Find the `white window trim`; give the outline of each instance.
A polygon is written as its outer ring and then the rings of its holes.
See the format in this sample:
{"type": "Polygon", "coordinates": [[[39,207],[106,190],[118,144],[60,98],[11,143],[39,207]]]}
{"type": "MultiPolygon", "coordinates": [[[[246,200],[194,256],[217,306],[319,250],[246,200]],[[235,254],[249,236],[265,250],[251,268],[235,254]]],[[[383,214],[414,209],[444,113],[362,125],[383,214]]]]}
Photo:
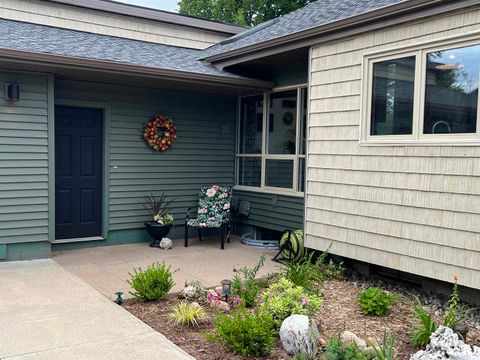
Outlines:
{"type": "MultiPolygon", "coordinates": [[[[308,84],[301,84],[274,88],[270,92],[257,95],[263,95],[262,152],[257,154],[240,154],[240,145],[241,111],[241,99],[255,95],[243,96],[239,97],[238,105],[237,118],[236,153],[236,172],[234,189],[237,190],[298,197],[304,197],[305,191],[299,191],[299,179],[300,163],[299,159],[306,157],[306,154],[299,154],[301,137],[301,104],[302,89],[308,88],[308,84]],[[270,93],[287,91],[289,90],[297,90],[296,127],[296,145],[295,154],[268,154],[267,147],[269,116],[268,106],[270,93]],[[288,188],[273,187],[265,185],[266,161],[271,159],[276,160],[289,160],[293,161],[293,175],[292,180],[293,188],[288,188]],[[261,158],[261,178],[260,187],[241,185],[238,184],[239,180],[239,158],[247,158],[246,157],[261,158]]],[[[308,122],[308,112],[307,114],[307,124],[308,122]]]]}
{"type": "Polygon", "coordinates": [[[363,58],[362,69],[362,92],[360,130],[360,146],[390,146],[394,145],[425,146],[480,146],[480,90],[477,114],[477,133],[449,134],[423,134],[425,95],[427,53],[458,48],[475,45],[480,45],[480,37],[477,33],[469,39],[461,41],[458,36],[433,42],[424,43],[417,45],[394,50],[365,54],[363,58]],[[415,55],[416,59],[415,74],[414,103],[412,125],[412,135],[370,135],[371,123],[373,75],[373,64],[384,61],[403,58],[415,55]]]}

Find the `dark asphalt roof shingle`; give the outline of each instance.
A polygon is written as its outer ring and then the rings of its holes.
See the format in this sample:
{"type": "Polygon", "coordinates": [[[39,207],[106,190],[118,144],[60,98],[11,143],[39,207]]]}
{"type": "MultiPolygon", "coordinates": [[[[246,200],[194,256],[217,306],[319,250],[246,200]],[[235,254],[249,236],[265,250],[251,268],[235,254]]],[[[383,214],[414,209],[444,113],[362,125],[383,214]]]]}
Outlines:
{"type": "Polygon", "coordinates": [[[0,47],[3,48],[38,53],[114,62],[133,65],[211,75],[225,77],[240,78],[242,77],[219,70],[213,66],[199,60],[201,50],[190,49],[122,38],[59,28],[9,20],[0,19],[0,47]]]}
{"type": "Polygon", "coordinates": [[[266,22],[225,40],[205,50],[197,50],[116,37],[10,20],[0,19],[0,48],[11,49],[39,53],[115,62],[125,64],[232,78],[243,78],[237,75],[220,70],[201,60],[208,57],[238,49],[337,21],[409,0],[319,0],[302,8],[273,20],[266,22]]]}
{"type": "Polygon", "coordinates": [[[246,31],[231,37],[221,42],[210,47],[203,52],[203,58],[224,53],[251,45],[264,42],[309,29],[369,12],[398,3],[409,0],[318,0],[302,8],[270,21],[261,24],[246,31]]]}

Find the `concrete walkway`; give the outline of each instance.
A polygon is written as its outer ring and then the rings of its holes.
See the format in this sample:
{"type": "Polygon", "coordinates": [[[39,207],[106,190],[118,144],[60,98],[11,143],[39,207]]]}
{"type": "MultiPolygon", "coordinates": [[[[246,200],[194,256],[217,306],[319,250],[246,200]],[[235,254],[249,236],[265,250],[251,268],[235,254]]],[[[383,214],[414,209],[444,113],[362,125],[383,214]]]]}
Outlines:
{"type": "Polygon", "coordinates": [[[160,359],[165,360],[194,359],[182,350],[129,313],[111,301],[75,275],[51,260],[0,263],[0,359],[31,360],[104,360],[110,359],[131,360],[151,360],[160,359]]]}
{"type": "Polygon", "coordinates": [[[218,238],[207,239],[200,243],[196,239],[192,239],[190,246],[186,249],[181,240],[174,240],[174,249],[168,250],[148,247],[147,243],[127,245],[97,247],[57,252],[53,252],[53,259],[112,300],[116,291],[123,291],[126,297],[130,297],[129,292],[131,288],[127,282],[130,273],[136,267],[145,268],[154,262],[164,262],[174,270],[179,270],[173,275],[175,283],[172,293],[182,290],[186,281],[189,282],[195,280],[201,281],[205,286],[219,286],[222,279],[232,279],[234,268],[253,267],[263,253],[266,257],[265,265],[260,269],[258,276],[280,271],[280,264],[270,261],[277,251],[254,248],[241,244],[239,237],[233,236],[231,243],[225,244],[225,250],[220,250],[218,238]]]}

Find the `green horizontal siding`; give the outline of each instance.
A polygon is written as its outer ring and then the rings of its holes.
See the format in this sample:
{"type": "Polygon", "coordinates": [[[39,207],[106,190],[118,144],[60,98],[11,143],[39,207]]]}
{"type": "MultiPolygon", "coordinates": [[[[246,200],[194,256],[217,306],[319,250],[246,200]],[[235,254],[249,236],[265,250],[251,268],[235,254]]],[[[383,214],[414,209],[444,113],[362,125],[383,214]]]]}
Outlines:
{"type": "Polygon", "coordinates": [[[0,229],[0,244],[9,244],[2,247],[3,258],[14,259],[22,259],[34,257],[36,249],[42,248],[42,254],[48,253],[48,193],[48,117],[48,76],[40,74],[23,73],[0,71],[0,229]],[[9,102],[5,100],[5,83],[18,83],[20,87],[20,102],[9,102]],[[29,244],[42,241],[42,245],[37,246],[29,244]],[[29,243],[24,246],[16,245],[21,243],[29,243]]]}
{"type": "MultiPolygon", "coordinates": [[[[109,238],[117,239],[116,234],[125,234],[120,230],[140,229],[151,216],[137,203],[145,194],[152,193],[158,195],[164,192],[174,201],[172,211],[177,224],[181,224],[188,208],[196,205],[200,186],[206,184],[232,185],[234,178],[234,147],[236,108],[236,99],[232,97],[165,91],[58,80],[55,84],[55,94],[58,99],[105,103],[110,105],[109,184],[109,238]],[[143,125],[157,112],[171,116],[176,125],[178,137],[174,147],[165,152],[152,152],[142,139],[143,125]]],[[[134,235],[145,240],[145,235],[143,231],[134,235]]]]}
{"type": "Polygon", "coordinates": [[[308,83],[308,61],[307,59],[303,62],[293,64],[285,65],[280,67],[276,69],[275,74],[275,78],[276,86],[280,87],[285,86],[296,85],[306,83],[308,83]]]}
{"type": "Polygon", "coordinates": [[[250,213],[248,217],[244,219],[243,223],[247,225],[265,228],[280,231],[288,229],[303,229],[304,202],[304,198],[255,192],[239,191],[235,191],[234,195],[237,199],[250,202],[250,213]],[[276,199],[276,205],[273,205],[274,199],[276,199]]]}

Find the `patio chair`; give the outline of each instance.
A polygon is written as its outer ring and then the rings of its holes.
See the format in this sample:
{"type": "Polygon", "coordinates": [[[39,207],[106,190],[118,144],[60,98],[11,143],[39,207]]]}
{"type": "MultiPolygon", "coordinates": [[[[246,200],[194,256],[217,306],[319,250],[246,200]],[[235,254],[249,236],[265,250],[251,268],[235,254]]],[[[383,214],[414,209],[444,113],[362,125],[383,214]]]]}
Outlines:
{"type": "Polygon", "coordinates": [[[198,228],[199,241],[202,241],[201,236],[201,230],[204,229],[215,228],[220,229],[221,243],[221,249],[224,249],[224,241],[226,236],[228,242],[230,242],[230,208],[232,196],[232,187],[213,185],[211,186],[202,186],[199,195],[198,207],[196,217],[192,217],[193,208],[189,208],[187,214],[185,221],[185,247],[188,247],[188,235],[189,227],[193,227],[198,228]]]}

